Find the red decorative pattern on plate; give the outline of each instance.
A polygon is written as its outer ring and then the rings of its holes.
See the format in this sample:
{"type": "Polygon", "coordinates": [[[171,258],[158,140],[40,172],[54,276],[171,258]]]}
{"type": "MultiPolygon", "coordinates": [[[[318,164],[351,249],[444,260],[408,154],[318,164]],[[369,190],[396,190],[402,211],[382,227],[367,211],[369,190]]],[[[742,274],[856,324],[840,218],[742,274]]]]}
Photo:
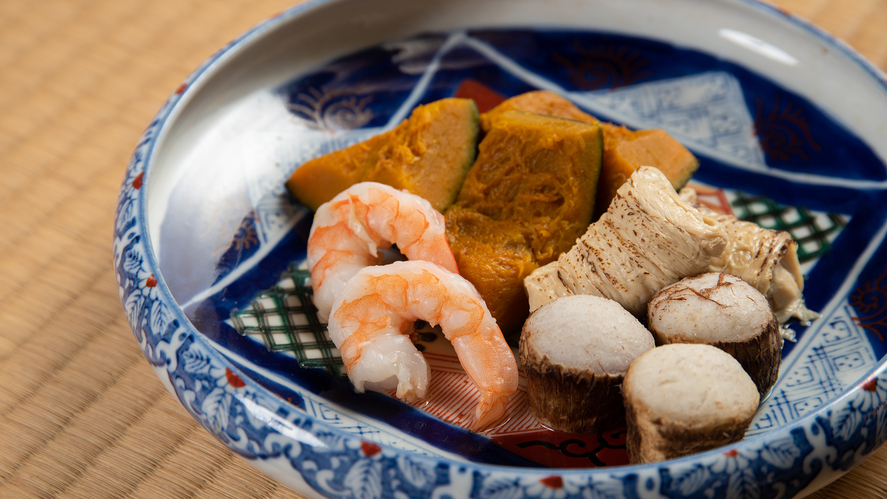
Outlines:
{"type": "Polygon", "coordinates": [[[475,80],[471,79],[466,79],[462,81],[454,94],[454,97],[461,98],[465,98],[474,100],[480,113],[486,112],[505,100],[506,97],[475,80]]]}
{"type": "Polygon", "coordinates": [[[849,296],[849,304],[855,309],[858,315],[853,318],[854,322],[859,326],[877,336],[879,341],[886,341],[882,332],[887,326],[887,283],[884,282],[887,277],[887,269],[877,279],[863,283],[849,296]]]}
{"type": "MultiPolygon", "coordinates": [[[[564,468],[581,468],[629,464],[625,448],[625,428],[616,428],[595,434],[572,434],[546,428],[531,413],[527,400],[526,377],[521,373],[517,392],[510,398],[506,410],[507,418],[482,432],[498,445],[516,454],[546,466],[564,468]]],[[[470,429],[479,393],[477,387],[464,371],[450,344],[440,336],[441,341],[428,342],[427,350],[423,353],[431,372],[431,381],[426,398],[411,405],[448,423],[470,429]]]]}
{"type": "Polygon", "coordinates": [[[696,191],[698,202],[720,213],[729,214],[734,214],[730,203],[723,189],[705,186],[694,182],[691,182],[686,186],[696,191]]]}

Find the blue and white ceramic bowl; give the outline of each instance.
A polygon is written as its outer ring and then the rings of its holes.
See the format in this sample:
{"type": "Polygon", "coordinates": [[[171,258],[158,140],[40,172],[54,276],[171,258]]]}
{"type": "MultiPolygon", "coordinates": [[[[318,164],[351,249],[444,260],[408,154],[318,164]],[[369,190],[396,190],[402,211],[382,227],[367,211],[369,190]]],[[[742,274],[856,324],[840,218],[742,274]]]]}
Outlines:
{"type": "MultiPolygon", "coordinates": [[[[637,0],[618,2],[583,0],[319,0],[303,3],[257,26],[204,62],[166,102],[137,145],[120,192],[114,236],[114,259],[120,296],[140,347],[162,381],[194,417],[228,447],[272,477],[311,497],[482,498],[626,498],[789,497],[805,495],[838,478],[876,449],[887,437],[887,376],[882,359],[887,349],[887,140],[887,88],[883,74],[838,41],[790,15],[751,0],[637,0]],[[743,441],[731,446],[655,465],[625,465],[622,431],[579,437],[549,432],[524,415],[479,435],[465,430],[457,404],[440,398],[416,408],[381,394],[357,395],[340,375],[336,356],[310,306],[310,288],[300,267],[312,214],[287,194],[282,182],[304,161],[393,127],[418,104],[453,95],[473,96],[483,108],[513,94],[539,88],[558,92],[601,119],[639,128],[665,128],[702,160],[694,185],[706,201],[766,226],[788,229],[800,243],[808,305],[823,315],[808,327],[792,324],[798,342],[786,344],[779,381],[743,441]]],[[[457,382],[460,374],[434,331],[419,336],[439,378],[457,382]]]]}

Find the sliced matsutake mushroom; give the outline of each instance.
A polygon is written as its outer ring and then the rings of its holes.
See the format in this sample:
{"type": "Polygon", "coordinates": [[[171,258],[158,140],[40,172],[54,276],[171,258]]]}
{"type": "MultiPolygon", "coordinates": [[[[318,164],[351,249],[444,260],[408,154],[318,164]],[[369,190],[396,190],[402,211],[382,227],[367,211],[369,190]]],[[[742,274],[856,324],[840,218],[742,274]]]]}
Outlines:
{"type": "Polygon", "coordinates": [[[766,397],[777,378],[781,359],[782,343],[778,322],[765,297],[752,286],[738,277],[722,273],[708,273],[697,276],[686,278],[659,291],[650,301],[647,312],[648,326],[659,344],[684,343],[703,343],[718,347],[736,358],[755,383],[762,399],[766,397]]]}
{"type": "Polygon", "coordinates": [[[588,295],[576,295],[558,299],[536,310],[524,324],[520,342],[520,358],[527,380],[528,398],[531,411],[543,424],[565,432],[582,433],[603,430],[622,422],[625,416],[620,384],[628,367],[637,356],[655,347],[652,335],[637,319],[612,300],[588,295]]]}
{"type": "Polygon", "coordinates": [[[759,396],[755,384],[737,361],[723,350],[705,344],[672,344],[655,348],[639,356],[630,366],[623,382],[627,427],[626,444],[629,460],[632,464],[656,462],[688,455],[736,442],[743,437],[752,420],[758,406],[759,396]]]}

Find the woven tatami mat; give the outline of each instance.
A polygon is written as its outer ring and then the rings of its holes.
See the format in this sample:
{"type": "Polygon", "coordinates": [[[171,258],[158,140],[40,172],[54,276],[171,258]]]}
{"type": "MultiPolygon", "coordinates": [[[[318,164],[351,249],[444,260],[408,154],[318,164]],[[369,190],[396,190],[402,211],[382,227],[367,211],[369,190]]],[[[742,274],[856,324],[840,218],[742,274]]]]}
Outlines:
{"type": "MultiPolygon", "coordinates": [[[[258,473],[199,428],[161,384],[138,351],[118,300],[110,253],[113,210],[124,169],[137,140],[163,101],[198,64],[222,45],[257,22],[289,6],[285,0],[0,0],[0,311],[0,497],[294,498],[299,497],[258,473]]],[[[849,42],[882,68],[887,66],[887,0],[785,0],[779,3],[849,42]]],[[[866,499],[887,496],[887,451],[884,447],[854,472],[813,497],[866,499]]]]}

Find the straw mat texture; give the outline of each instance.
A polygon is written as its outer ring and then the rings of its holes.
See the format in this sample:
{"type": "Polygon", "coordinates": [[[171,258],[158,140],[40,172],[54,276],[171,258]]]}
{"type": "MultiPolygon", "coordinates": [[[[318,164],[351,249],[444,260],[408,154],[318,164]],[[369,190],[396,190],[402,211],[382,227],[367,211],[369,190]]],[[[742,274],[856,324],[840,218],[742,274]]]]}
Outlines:
{"type": "MultiPolygon", "coordinates": [[[[247,28],[289,6],[288,0],[0,0],[0,317],[0,497],[294,498],[299,496],[254,471],[247,463],[229,452],[194,422],[164,388],[141,356],[119,304],[111,261],[111,228],[117,194],[128,159],[140,135],[164,100],[201,61],[247,28]]],[[[887,0],[782,0],[778,4],[807,18],[850,43],[882,68],[887,68],[887,0]]],[[[813,497],[865,499],[887,497],[887,447],[845,477],[813,497]]]]}

